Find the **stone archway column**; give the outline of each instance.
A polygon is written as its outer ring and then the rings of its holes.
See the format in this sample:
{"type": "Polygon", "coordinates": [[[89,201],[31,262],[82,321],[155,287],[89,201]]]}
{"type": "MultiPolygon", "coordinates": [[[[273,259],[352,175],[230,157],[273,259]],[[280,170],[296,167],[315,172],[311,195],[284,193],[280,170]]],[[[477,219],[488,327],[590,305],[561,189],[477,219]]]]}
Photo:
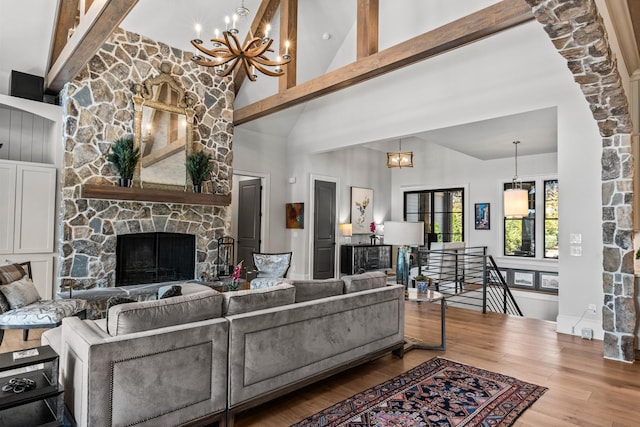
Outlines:
{"type": "Polygon", "coordinates": [[[635,353],[635,334],[636,316],[634,288],[633,211],[633,158],[631,152],[631,136],[632,130],[628,101],[623,89],[615,58],[610,48],[605,27],[597,10],[594,0],[525,0],[531,7],[535,17],[543,26],[557,50],[567,61],[567,65],[584,94],[602,135],[602,217],[603,239],[603,302],[604,358],[633,362],[635,353]]]}

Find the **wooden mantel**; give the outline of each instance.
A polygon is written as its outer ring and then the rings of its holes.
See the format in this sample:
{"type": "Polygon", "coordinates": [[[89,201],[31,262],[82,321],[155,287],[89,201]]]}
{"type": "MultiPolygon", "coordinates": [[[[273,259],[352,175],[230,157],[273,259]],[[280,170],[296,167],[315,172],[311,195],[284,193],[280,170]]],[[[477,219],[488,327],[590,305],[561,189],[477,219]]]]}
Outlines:
{"type": "Polygon", "coordinates": [[[177,203],[199,205],[230,206],[231,202],[230,194],[225,195],[198,193],[156,189],[133,188],[94,184],[83,184],[81,191],[81,197],[91,199],[125,200],[132,201],[141,201],[167,203],[177,203]]]}

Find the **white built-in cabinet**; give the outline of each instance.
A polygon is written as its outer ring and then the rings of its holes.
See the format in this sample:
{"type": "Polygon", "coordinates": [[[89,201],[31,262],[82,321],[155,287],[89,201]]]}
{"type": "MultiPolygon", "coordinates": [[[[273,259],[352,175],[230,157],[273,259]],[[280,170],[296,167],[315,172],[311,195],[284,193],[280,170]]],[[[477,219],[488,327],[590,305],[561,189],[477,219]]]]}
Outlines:
{"type": "Polygon", "coordinates": [[[56,167],[52,165],[0,160],[0,263],[31,261],[35,284],[42,298],[52,298],[52,282],[55,216],[56,212],[56,167]]]}

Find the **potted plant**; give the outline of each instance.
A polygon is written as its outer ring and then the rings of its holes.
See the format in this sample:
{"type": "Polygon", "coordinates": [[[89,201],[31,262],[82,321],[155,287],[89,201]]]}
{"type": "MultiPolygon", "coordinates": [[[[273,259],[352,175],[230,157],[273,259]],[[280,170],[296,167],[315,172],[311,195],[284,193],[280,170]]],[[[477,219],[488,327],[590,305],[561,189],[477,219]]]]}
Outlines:
{"type": "Polygon", "coordinates": [[[134,149],[134,142],[132,137],[123,137],[113,142],[107,155],[107,160],[114,164],[120,175],[119,186],[129,187],[134,174],[135,169],[140,158],[139,148],[135,147],[134,149]]]}
{"type": "Polygon", "coordinates": [[[194,192],[200,193],[202,182],[208,179],[212,171],[210,163],[211,159],[211,154],[206,154],[202,151],[197,151],[187,157],[186,162],[187,170],[190,174],[193,185],[194,192]]]}
{"type": "Polygon", "coordinates": [[[414,277],[414,280],[419,293],[426,293],[426,291],[428,287],[428,280],[427,276],[423,275],[418,275],[414,277]]]}

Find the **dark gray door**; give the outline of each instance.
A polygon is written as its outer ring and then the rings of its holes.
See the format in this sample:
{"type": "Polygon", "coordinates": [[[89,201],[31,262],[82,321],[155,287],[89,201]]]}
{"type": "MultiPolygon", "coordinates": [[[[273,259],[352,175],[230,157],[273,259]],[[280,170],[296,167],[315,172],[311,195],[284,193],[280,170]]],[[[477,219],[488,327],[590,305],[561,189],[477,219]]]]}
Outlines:
{"type": "Polygon", "coordinates": [[[260,250],[261,210],[261,179],[255,179],[239,181],[237,243],[237,262],[244,261],[243,264],[247,271],[254,270],[253,260],[251,254],[260,250]]]}
{"type": "Polygon", "coordinates": [[[336,187],[335,183],[315,180],[314,185],[314,242],[313,275],[313,279],[325,279],[334,277],[335,269],[335,255],[336,197],[336,187]]]}

